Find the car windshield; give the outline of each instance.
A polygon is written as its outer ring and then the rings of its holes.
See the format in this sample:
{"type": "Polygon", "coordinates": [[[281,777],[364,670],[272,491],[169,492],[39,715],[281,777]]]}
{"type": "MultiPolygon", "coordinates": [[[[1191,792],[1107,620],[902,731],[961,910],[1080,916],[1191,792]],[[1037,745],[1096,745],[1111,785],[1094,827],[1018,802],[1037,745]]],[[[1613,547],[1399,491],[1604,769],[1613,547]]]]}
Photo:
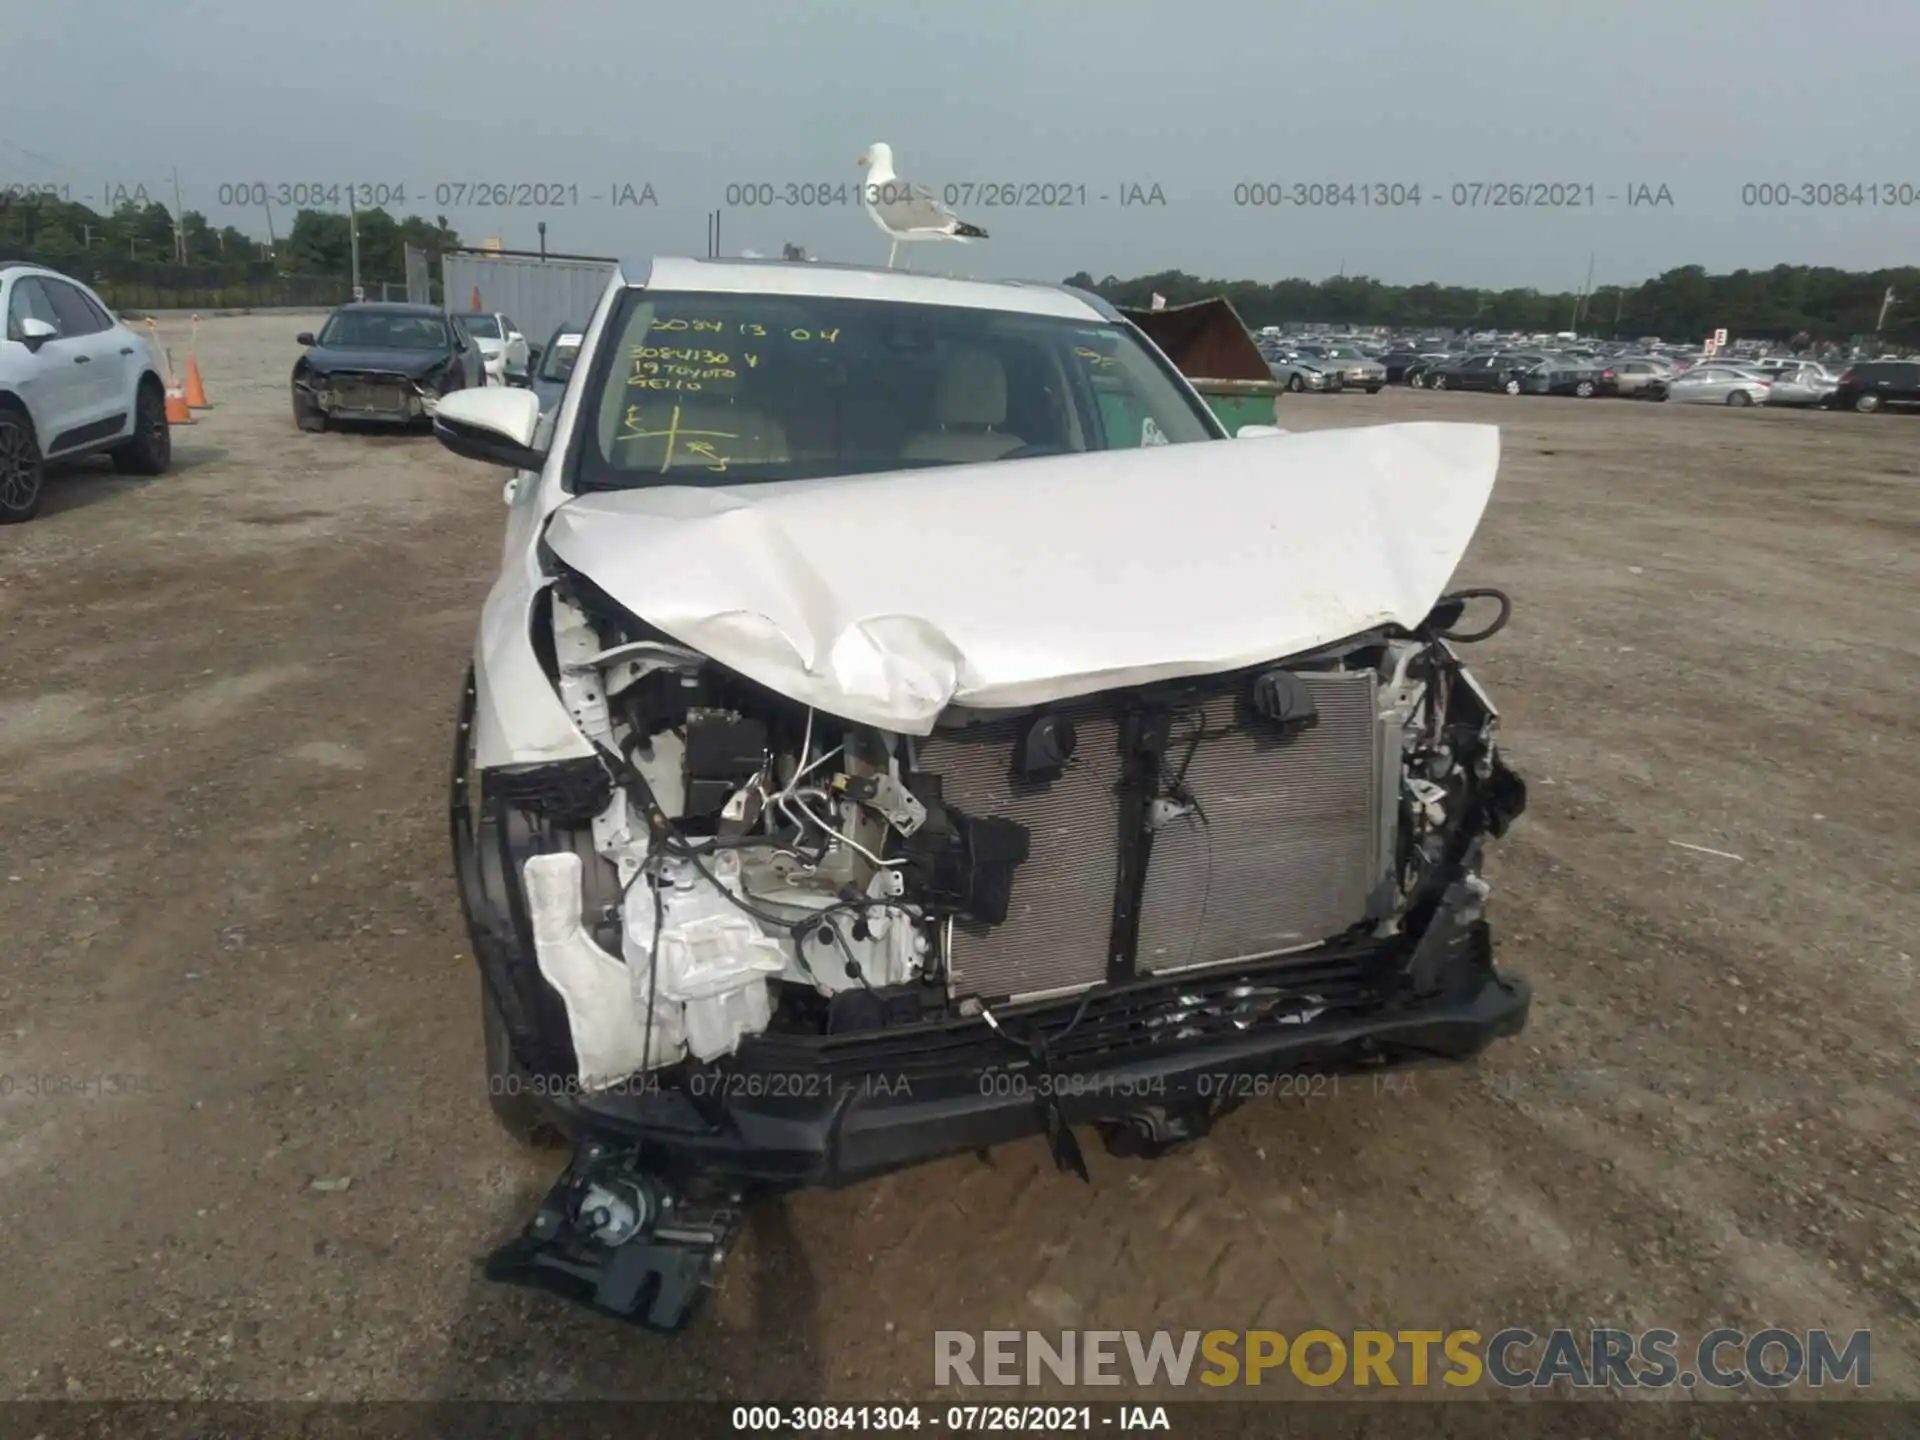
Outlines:
{"type": "Polygon", "coordinates": [[[501,339],[501,332],[497,317],[490,314],[459,313],[454,316],[455,321],[470,335],[476,338],[501,339]]]}
{"type": "Polygon", "coordinates": [[[1212,417],[1129,326],[1005,311],[799,295],[651,292],[628,290],[609,328],[612,339],[595,365],[582,415],[594,417],[580,448],[579,488],[792,480],[1218,439],[1212,417]]]}
{"type": "Polygon", "coordinates": [[[439,349],[447,343],[446,326],[434,315],[385,311],[341,310],[332,316],[319,337],[319,345],[326,347],[361,349],[439,349]]]}
{"type": "Polygon", "coordinates": [[[1334,345],[1326,347],[1322,353],[1329,359],[1340,361],[1348,361],[1357,362],[1367,360],[1367,356],[1352,346],[1334,345]]]}
{"type": "Polygon", "coordinates": [[[543,355],[540,371],[540,378],[550,381],[564,381],[570,376],[584,337],[579,334],[565,334],[553,341],[543,355]]]}

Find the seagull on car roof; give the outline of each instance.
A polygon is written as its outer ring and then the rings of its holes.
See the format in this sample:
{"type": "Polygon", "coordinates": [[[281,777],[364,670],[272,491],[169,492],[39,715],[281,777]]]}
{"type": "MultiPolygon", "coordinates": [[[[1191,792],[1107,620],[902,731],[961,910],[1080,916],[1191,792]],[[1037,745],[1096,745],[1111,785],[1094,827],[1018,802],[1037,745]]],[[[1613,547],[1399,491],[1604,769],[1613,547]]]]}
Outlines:
{"type": "Polygon", "coordinates": [[[855,162],[869,172],[863,190],[866,211],[892,241],[887,268],[892,268],[901,242],[949,240],[963,243],[989,238],[986,230],[960,219],[928,189],[897,175],[893,167],[893,156],[889,144],[875,141],[855,162]]]}

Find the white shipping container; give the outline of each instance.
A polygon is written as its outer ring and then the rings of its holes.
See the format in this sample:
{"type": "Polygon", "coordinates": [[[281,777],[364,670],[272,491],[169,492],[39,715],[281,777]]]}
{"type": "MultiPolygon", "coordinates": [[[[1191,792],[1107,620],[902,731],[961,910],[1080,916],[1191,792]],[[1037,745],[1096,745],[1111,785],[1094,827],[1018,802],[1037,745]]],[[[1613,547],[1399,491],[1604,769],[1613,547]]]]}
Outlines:
{"type": "Polygon", "coordinates": [[[512,254],[485,254],[453,251],[441,258],[445,305],[450,312],[475,311],[506,314],[534,347],[545,347],[554,331],[563,324],[584,327],[593,314],[617,265],[614,260],[559,258],[512,254]]]}

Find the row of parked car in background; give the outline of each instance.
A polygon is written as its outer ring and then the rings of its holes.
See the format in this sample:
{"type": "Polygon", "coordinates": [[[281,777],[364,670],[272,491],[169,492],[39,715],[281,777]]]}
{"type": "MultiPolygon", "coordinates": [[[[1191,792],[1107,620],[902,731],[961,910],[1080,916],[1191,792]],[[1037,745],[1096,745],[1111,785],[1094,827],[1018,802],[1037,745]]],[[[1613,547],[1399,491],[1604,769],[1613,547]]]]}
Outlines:
{"type": "Polygon", "coordinates": [[[1254,337],[1274,379],[1291,393],[1328,393],[1357,389],[1373,394],[1389,385],[1404,384],[1414,388],[1585,398],[1614,397],[1681,403],[1833,408],[1867,412],[1920,405],[1920,359],[1889,356],[1840,360],[1796,354],[1713,354],[1655,346],[1633,347],[1561,336],[1547,343],[1450,342],[1429,337],[1370,343],[1351,338],[1299,337],[1265,329],[1254,337]]]}

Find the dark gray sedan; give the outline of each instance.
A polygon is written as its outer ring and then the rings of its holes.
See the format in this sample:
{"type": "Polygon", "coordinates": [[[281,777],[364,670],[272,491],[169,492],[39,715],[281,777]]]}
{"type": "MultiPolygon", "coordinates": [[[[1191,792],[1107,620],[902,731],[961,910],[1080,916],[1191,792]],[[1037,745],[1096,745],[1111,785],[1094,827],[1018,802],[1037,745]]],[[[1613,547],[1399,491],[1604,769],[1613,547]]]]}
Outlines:
{"type": "Polygon", "coordinates": [[[477,344],[438,307],[403,304],[350,303],[333,311],[318,335],[302,332],[296,340],[307,349],[292,369],[291,396],[294,419],[301,430],[320,431],[339,420],[410,424],[431,416],[442,395],[485,384],[484,362],[477,344]]]}

